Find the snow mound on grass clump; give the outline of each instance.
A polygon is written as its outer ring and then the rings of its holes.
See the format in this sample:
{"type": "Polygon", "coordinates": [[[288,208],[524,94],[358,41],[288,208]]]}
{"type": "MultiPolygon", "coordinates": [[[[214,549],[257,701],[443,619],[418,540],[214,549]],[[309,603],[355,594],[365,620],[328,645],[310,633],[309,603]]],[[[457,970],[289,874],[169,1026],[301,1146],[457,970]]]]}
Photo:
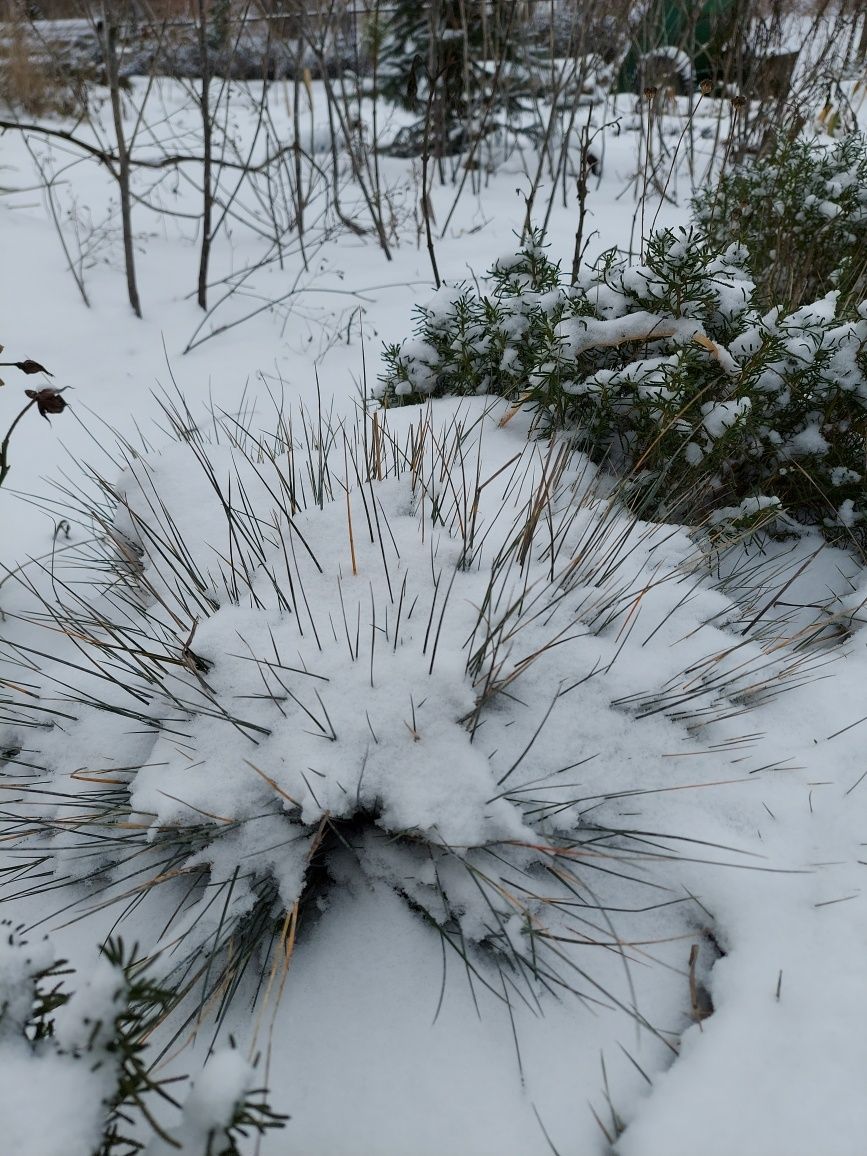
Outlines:
{"type": "Polygon", "coordinates": [[[590,941],[619,950],[618,910],[633,933],[652,910],[653,934],[677,936],[692,926],[677,906],[647,904],[644,888],[674,888],[696,816],[676,787],[683,766],[690,787],[758,772],[743,756],[740,715],[807,675],[814,656],[805,638],[797,651],[755,638],[686,532],[641,521],[595,491],[594,467],[565,443],[529,443],[515,421],[505,429],[478,403],[361,417],[354,428],[304,419],[298,445],[219,424],[212,439],[178,422],[179,442],[147,458],[130,458],[126,473],[78,512],[98,531],[68,571],[56,573],[43,623],[69,650],[40,665],[36,649],[11,650],[28,693],[8,698],[1,746],[29,801],[18,882],[44,870],[47,845],[56,889],[72,891],[65,903],[123,907],[123,920],[141,920],[180,994],[205,973],[204,998],[235,991],[250,961],[263,968],[276,935],[284,951],[328,904],[330,888],[385,883],[488,983],[499,983],[485,968],[504,968],[537,999],[546,990],[605,993],[606,955],[583,959],[590,941]]]}

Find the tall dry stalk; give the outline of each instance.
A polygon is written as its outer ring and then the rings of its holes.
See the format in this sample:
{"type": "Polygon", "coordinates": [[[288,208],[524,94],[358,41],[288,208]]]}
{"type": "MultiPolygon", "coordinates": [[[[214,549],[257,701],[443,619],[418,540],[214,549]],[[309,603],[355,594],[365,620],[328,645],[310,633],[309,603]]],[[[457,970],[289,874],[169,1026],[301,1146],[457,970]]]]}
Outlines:
{"type": "Polygon", "coordinates": [[[141,318],[142,312],[137,282],[135,262],[135,246],[132,219],[131,162],[124,122],[122,94],[120,80],[120,63],[118,37],[119,4],[115,0],[103,0],[101,8],[102,16],[100,29],[115,138],[117,161],[116,177],[119,193],[126,283],[129,302],[136,317],[141,318]]]}

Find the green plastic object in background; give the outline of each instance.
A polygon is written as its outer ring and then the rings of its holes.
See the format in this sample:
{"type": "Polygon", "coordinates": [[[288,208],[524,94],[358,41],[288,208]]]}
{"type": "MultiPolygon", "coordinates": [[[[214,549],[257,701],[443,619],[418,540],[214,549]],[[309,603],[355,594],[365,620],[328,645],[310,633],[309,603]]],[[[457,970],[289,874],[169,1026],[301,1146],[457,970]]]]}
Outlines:
{"type": "Polygon", "coordinates": [[[621,91],[636,91],[641,81],[642,63],[648,55],[667,49],[679,49],[692,61],[692,80],[696,86],[704,80],[717,81],[724,70],[725,57],[737,50],[738,31],[744,0],[707,0],[699,5],[684,0],[653,0],[635,32],[632,44],[622,64],[618,86],[621,91]]]}

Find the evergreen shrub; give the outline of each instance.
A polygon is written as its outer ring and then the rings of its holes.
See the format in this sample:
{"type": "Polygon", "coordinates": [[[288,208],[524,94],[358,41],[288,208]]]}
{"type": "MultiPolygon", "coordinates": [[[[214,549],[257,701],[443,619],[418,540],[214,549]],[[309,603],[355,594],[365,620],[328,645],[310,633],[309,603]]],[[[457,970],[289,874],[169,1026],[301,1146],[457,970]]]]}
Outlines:
{"type": "Polygon", "coordinates": [[[216,1051],[182,1106],[168,1090],[176,1092],[177,1078],[156,1076],[150,1038],[178,997],[156,983],[137,951],[109,938],[87,979],[58,958],[48,938],[31,942],[23,929],[5,921],[0,926],[0,1058],[4,1073],[4,1128],[19,1152],[59,1152],[58,1133],[62,1128],[64,1156],[166,1156],[178,1150],[190,1156],[239,1156],[241,1139],[283,1126],[286,1118],[272,1111],[255,1081],[254,1069],[233,1046],[216,1051]],[[153,1113],[160,1101],[176,1110],[177,1124],[166,1132],[153,1113]],[[34,1099],[23,1090],[37,1084],[43,1103],[52,1105],[53,1121],[31,1110],[34,1099]],[[58,1120],[55,1114],[74,1105],[74,1114],[58,1120]],[[67,987],[70,976],[76,979],[75,991],[67,987]]]}
{"type": "Polygon", "coordinates": [[[765,308],[750,274],[747,249],[733,244],[723,251],[713,239],[693,228],[657,233],[649,242],[645,265],[629,266],[611,250],[569,286],[544,250],[541,234],[533,235],[517,256],[494,265],[486,288],[444,288],[418,312],[414,336],[386,349],[380,396],[384,405],[415,403],[432,396],[494,394],[533,412],[533,428],[542,435],[564,428],[596,460],[624,478],[622,490],[645,516],[692,522],[753,524],[773,519],[782,530],[803,522],[819,524],[830,538],[863,539],[867,501],[865,421],[867,398],[867,305],[840,311],[836,290],[792,312],[765,308]]]}
{"type": "Polygon", "coordinates": [[[438,157],[463,151],[483,126],[487,134],[498,128],[516,128],[530,107],[530,99],[541,90],[544,67],[529,26],[523,23],[513,5],[498,0],[491,6],[476,1],[449,0],[428,10],[409,0],[400,0],[373,29],[372,51],[378,62],[377,90],[387,99],[418,115],[418,119],[400,130],[388,150],[396,155],[415,156],[427,148],[438,157]]]}
{"type": "Polygon", "coordinates": [[[840,292],[840,305],[857,304],[867,296],[867,137],[857,132],[836,141],[779,138],[768,153],[722,173],[718,186],[702,190],[692,203],[696,219],[712,243],[721,248],[734,242],[747,247],[750,273],[756,282],[756,301],[766,308],[777,305],[792,309],[836,289],[840,292]]]}

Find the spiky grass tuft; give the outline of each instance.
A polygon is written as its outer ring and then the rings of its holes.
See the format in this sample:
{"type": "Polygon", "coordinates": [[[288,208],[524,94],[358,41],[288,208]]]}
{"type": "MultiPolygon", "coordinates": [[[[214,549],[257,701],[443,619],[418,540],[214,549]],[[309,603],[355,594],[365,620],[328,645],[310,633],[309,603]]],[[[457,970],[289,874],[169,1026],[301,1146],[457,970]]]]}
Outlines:
{"type": "Polygon", "coordinates": [[[517,420],[506,427],[478,400],[395,412],[359,412],[355,420],[279,409],[268,433],[221,412],[205,434],[181,403],[162,403],[174,443],[144,455],[121,443],[122,475],[114,483],[93,472],[94,497],[69,486],[67,516],[85,531],[79,552],[30,582],[44,639],[8,647],[2,732],[5,838],[16,856],[4,879],[9,899],[56,893],[55,922],[110,911],[116,927],[159,926],[147,948],[182,1006],[174,1039],[207,1011],[220,1023],[244,983],[267,1005],[282,991],[297,936],[316,920],[333,888],[383,881],[459,956],[471,984],[536,1008],[548,993],[570,992],[589,1005],[615,1006],[644,1023],[636,1002],[606,989],[587,951],[614,952],[629,968],[641,915],[683,905],[670,866],[696,857],[725,862],[732,854],[660,824],[677,813],[670,792],[747,775],[751,736],[740,720],[753,706],[811,676],[827,656],[819,625],[788,646],[785,621],[747,620],[754,602],[726,597],[696,543],[681,529],[642,522],[613,496],[597,493],[595,468],[563,442],[527,442],[517,420]],[[702,753],[691,778],[676,780],[671,758],[702,753]]]}

